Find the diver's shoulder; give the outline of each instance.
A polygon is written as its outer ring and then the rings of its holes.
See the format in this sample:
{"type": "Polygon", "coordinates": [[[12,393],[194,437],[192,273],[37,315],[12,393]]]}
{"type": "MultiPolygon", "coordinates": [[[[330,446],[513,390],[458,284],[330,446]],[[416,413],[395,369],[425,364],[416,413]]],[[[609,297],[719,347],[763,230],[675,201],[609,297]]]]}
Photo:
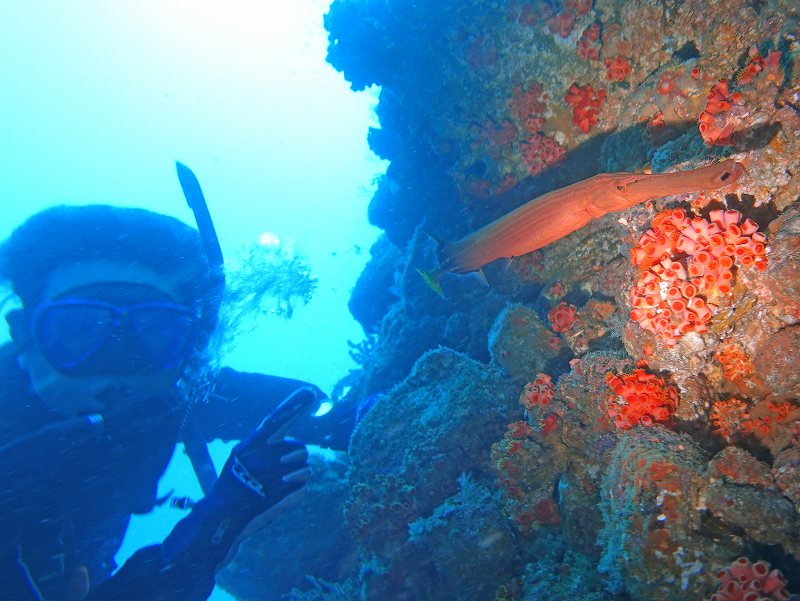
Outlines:
{"type": "Polygon", "coordinates": [[[33,392],[29,378],[18,362],[16,349],[12,343],[0,345],[0,441],[19,436],[23,432],[28,431],[51,421],[52,417],[33,392]]]}
{"type": "Polygon", "coordinates": [[[215,391],[224,395],[224,391],[237,391],[240,395],[247,393],[275,395],[284,398],[299,388],[308,387],[315,391],[319,399],[327,396],[319,387],[312,383],[304,380],[256,372],[239,371],[230,367],[224,367],[219,370],[216,379],[215,391]]]}

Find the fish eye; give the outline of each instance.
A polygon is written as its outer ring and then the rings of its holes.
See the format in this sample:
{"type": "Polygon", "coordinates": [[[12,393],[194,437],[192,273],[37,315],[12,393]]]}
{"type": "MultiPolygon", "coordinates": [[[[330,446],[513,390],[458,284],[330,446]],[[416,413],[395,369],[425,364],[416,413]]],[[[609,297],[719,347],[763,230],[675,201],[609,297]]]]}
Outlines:
{"type": "Polygon", "coordinates": [[[729,171],[725,171],[727,172],[723,172],[720,176],[720,181],[724,181],[728,179],[731,175],[731,172],[729,171]]]}
{"type": "Polygon", "coordinates": [[[616,185],[616,189],[619,191],[624,191],[626,188],[627,187],[623,184],[620,183],[616,185]]]}

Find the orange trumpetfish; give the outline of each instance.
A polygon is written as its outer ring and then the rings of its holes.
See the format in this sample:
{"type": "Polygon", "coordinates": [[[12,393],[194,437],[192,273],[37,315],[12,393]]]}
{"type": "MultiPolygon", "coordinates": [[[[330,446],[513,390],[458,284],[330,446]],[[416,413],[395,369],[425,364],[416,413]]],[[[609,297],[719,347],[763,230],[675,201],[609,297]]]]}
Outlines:
{"type": "Polygon", "coordinates": [[[746,171],[743,164],[730,159],[711,165],[681,172],[655,174],[603,173],[540,196],[522,205],[499,219],[452,243],[441,243],[437,253],[439,268],[431,272],[417,270],[433,290],[442,295],[439,278],[443,272],[464,273],[479,270],[494,259],[518,257],[545,246],[587,225],[591,220],[612,212],[623,210],[650,199],[692,192],[716,189],[733,183],[746,171]]]}

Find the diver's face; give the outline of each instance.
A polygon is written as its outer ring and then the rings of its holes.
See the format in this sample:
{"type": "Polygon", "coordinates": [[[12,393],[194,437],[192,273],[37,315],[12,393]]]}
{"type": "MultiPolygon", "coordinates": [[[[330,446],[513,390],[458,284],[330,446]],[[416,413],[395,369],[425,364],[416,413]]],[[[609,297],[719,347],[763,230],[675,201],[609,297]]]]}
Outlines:
{"type": "Polygon", "coordinates": [[[183,361],[194,345],[194,339],[168,339],[170,344],[184,345],[177,350],[153,346],[153,353],[180,353],[180,357],[153,363],[150,344],[158,345],[165,330],[182,330],[185,325],[187,337],[197,332],[190,327],[194,314],[176,301],[177,295],[172,285],[162,277],[143,267],[103,261],[91,261],[78,266],[58,268],[48,278],[43,301],[33,312],[34,343],[20,355],[20,363],[29,372],[34,391],[51,408],[66,416],[107,412],[156,396],[174,395],[183,361]]]}

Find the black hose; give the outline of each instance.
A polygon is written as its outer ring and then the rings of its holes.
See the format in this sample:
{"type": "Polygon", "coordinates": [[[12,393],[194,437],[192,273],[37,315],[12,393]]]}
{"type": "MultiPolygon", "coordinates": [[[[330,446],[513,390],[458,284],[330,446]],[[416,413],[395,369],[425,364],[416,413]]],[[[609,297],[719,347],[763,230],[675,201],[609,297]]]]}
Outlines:
{"type": "Polygon", "coordinates": [[[37,446],[42,443],[60,438],[71,438],[83,436],[93,433],[103,427],[104,421],[100,414],[92,414],[87,416],[78,417],[47,425],[35,431],[16,438],[0,447],[0,465],[11,458],[15,452],[21,451],[27,455],[28,450],[37,446]]]}

